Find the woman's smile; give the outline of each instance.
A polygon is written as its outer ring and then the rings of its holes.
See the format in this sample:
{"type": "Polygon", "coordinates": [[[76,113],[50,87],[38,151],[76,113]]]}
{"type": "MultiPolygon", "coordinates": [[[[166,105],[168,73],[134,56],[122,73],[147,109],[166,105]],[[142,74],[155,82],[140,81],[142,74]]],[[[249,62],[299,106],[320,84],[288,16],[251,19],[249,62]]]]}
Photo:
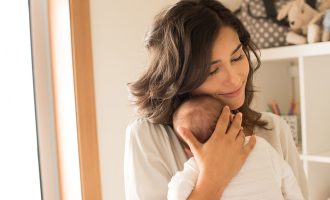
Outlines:
{"type": "Polygon", "coordinates": [[[241,94],[242,90],[242,89],[245,84],[244,83],[237,89],[232,90],[232,92],[218,94],[216,95],[220,95],[226,98],[233,98],[237,97],[241,94]]]}

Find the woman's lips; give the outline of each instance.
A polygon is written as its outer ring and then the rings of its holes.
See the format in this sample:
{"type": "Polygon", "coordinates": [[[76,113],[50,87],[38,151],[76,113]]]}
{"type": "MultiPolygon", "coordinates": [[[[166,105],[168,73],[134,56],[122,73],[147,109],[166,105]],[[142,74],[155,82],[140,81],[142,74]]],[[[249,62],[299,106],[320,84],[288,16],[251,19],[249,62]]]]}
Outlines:
{"type": "Polygon", "coordinates": [[[236,91],[228,93],[222,94],[218,94],[220,95],[228,98],[232,98],[236,97],[240,95],[242,86],[241,87],[236,90],[236,91]]]}

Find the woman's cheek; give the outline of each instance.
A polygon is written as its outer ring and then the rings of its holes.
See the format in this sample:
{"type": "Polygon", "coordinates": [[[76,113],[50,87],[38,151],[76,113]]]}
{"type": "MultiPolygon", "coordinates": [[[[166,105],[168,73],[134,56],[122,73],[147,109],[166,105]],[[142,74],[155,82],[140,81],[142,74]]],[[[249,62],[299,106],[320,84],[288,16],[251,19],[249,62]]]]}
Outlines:
{"type": "Polygon", "coordinates": [[[250,68],[249,67],[249,63],[247,57],[245,56],[243,61],[242,64],[241,69],[242,67],[242,73],[244,77],[245,81],[246,80],[249,73],[250,68]]]}
{"type": "Polygon", "coordinates": [[[192,92],[192,94],[197,95],[203,94],[212,95],[217,92],[216,91],[217,84],[213,79],[209,79],[207,80],[200,86],[192,92]]]}

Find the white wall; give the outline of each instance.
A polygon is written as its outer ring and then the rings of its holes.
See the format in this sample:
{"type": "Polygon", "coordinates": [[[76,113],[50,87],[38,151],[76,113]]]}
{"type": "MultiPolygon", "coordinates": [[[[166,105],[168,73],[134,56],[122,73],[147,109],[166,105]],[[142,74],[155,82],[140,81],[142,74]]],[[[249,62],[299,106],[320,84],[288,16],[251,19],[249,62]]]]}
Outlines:
{"type": "Polygon", "coordinates": [[[125,127],[132,118],[133,113],[132,109],[129,105],[126,84],[136,79],[145,66],[146,54],[144,50],[143,43],[144,35],[152,21],[154,15],[165,6],[170,4],[174,0],[134,0],[128,1],[106,0],[91,0],[91,7],[92,39],[93,44],[94,66],[96,94],[96,101],[99,138],[101,173],[103,200],[119,200],[124,199],[123,166],[124,143],[125,127]]]}
{"type": "Polygon", "coordinates": [[[133,114],[132,107],[129,106],[126,84],[136,79],[145,66],[146,54],[143,47],[143,41],[145,33],[152,22],[153,16],[166,6],[177,1],[173,0],[137,0],[126,1],[104,0],[90,0],[91,12],[92,34],[96,96],[97,117],[99,138],[103,200],[124,199],[123,164],[125,127],[132,118],[133,114]]]}

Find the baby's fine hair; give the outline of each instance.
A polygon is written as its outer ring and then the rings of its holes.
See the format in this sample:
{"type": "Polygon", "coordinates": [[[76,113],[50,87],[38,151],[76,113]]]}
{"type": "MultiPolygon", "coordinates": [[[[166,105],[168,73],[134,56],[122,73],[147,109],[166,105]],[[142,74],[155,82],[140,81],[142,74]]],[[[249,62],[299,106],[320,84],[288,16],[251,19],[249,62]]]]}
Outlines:
{"type": "Polygon", "coordinates": [[[204,143],[207,141],[214,131],[219,117],[223,107],[222,103],[217,99],[213,97],[205,95],[200,96],[196,96],[184,101],[176,111],[173,116],[173,124],[175,131],[178,127],[182,126],[189,129],[194,135],[198,140],[199,142],[204,143]]]}

